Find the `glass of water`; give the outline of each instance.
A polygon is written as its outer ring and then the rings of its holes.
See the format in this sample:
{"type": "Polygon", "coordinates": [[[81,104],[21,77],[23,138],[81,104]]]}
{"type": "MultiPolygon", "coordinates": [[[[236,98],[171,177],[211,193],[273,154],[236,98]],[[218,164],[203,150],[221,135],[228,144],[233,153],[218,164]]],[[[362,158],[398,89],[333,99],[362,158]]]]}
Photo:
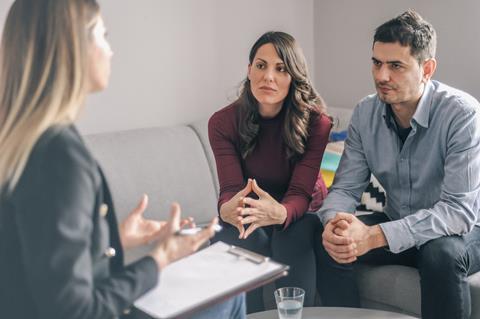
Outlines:
{"type": "Polygon", "coordinates": [[[274,294],[278,311],[279,317],[281,319],[301,319],[305,292],[303,289],[295,287],[286,287],[275,290],[274,294]]]}

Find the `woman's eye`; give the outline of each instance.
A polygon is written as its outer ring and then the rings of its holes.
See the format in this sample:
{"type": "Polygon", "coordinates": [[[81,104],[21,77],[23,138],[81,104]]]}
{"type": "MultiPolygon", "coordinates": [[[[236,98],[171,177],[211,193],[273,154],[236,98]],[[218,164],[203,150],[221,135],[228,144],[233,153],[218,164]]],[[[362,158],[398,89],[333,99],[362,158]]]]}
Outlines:
{"type": "Polygon", "coordinates": [[[262,63],[257,63],[256,66],[257,69],[263,69],[264,68],[264,64],[262,63]]]}
{"type": "Polygon", "coordinates": [[[280,72],[286,72],[286,68],[283,66],[281,66],[276,69],[280,72]]]}

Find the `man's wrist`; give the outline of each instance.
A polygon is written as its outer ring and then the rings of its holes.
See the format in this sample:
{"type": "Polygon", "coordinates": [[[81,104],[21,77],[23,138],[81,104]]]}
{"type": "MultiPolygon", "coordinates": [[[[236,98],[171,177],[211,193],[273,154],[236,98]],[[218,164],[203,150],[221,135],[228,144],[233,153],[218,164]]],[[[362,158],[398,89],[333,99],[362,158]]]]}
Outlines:
{"type": "Polygon", "coordinates": [[[389,244],[388,243],[384,234],[383,231],[379,225],[375,225],[373,226],[369,226],[369,232],[368,230],[369,236],[368,235],[369,241],[369,246],[373,249],[387,246],[389,244]]]}

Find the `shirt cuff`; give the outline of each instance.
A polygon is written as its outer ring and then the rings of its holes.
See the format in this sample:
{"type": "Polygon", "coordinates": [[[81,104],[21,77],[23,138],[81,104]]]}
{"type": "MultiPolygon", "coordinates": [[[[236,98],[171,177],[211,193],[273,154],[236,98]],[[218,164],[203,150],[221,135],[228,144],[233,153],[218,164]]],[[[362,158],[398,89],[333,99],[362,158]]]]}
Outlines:
{"type": "Polygon", "coordinates": [[[390,251],[394,253],[399,253],[412,247],[415,246],[415,240],[411,231],[407,223],[403,220],[397,220],[379,224],[386,238],[390,251]]]}
{"type": "Polygon", "coordinates": [[[320,220],[324,226],[332,219],[336,216],[337,212],[336,210],[321,210],[316,213],[320,220]]]}

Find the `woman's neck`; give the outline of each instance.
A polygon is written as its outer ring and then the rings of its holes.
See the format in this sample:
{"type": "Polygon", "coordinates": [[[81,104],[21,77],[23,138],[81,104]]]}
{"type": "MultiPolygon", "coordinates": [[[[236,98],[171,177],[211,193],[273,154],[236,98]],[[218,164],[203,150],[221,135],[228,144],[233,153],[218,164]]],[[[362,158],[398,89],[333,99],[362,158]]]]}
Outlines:
{"type": "Polygon", "coordinates": [[[273,118],[279,114],[282,109],[282,107],[283,103],[279,103],[274,105],[269,105],[259,104],[259,108],[258,108],[260,116],[265,119],[268,119],[273,118]]]}

